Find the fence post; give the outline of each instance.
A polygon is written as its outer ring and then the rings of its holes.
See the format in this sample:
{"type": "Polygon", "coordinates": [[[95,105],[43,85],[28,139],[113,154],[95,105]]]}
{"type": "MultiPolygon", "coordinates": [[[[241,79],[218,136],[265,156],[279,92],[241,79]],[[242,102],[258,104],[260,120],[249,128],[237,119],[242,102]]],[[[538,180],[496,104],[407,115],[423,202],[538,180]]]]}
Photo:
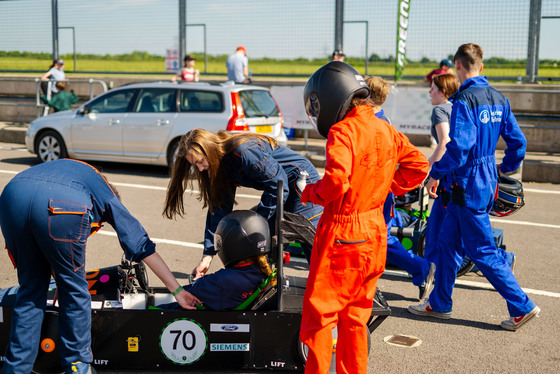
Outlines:
{"type": "Polygon", "coordinates": [[[335,45],[333,49],[343,51],[343,23],[344,17],[343,13],[344,7],[344,0],[336,0],[335,5],[335,45]]]}
{"type": "Polygon", "coordinates": [[[185,55],[186,41],[186,0],[179,0],[179,35],[178,33],[179,39],[178,54],[179,62],[179,66],[182,67],[182,62],[185,55]]]}
{"type": "Polygon", "coordinates": [[[538,75],[539,61],[539,42],[540,36],[541,14],[542,0],[531,0],[530,3],[529,28],[528,37],[528,48],[527,57],[526,74],[530,83],[534,83],[538,75]]]}
{"type": "Polygon", "coordinates": [[[59,30],[58,23],[58,0],[51,0],[51,7],[52,29],[52,41],[53,45],[52,46],[53,50],[52,51],[52,56],[53,60],[58,59],[59,55],[59,39],[58,28],[59,30]]]}

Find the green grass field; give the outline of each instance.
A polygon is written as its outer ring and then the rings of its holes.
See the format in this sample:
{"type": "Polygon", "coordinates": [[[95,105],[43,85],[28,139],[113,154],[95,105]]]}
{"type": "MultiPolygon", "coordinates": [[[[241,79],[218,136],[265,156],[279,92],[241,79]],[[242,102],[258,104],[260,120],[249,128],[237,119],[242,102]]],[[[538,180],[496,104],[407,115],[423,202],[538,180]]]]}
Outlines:
{"type": "MultiPolygon", "coordinates": [[[[109,72],[144,73],[165,74],[164,60],[146,60],[134,61],[112,60],[101,58],[97,59],[77,59],[77,73],[84,72],[109,72]]],[[[286,76],[309,75],[329,60],[305,61],[298,61],[278,60],[270,61],[249,59],[249,67],[255,75],[282,75],[286,76]]],[[[51,60],[13,57],[0,57],[0,70],[27,70],[38,71],[34,75],[46,72],[51,60]]],[[[482,73],[490,77],[510,77],[525,76],[525,66],[512,67],[508,65],[504,66],[494,66],[486,64],[482,73]]],[[[394,76],[394,64],[377,62],[368,64],[368,75],[394,76]]],[[[425,76],[436,66],[417,63],[411,63],[404,68],[404,76],[425,76]]],[[[208,74],[226,74],[225,59],[210,59],[206,70],[208,74]]],[[[539,70],[539,77],[560,78],[560,66],[541,66],[539,70]]],[[[350,58],[346,61],[356,68],[361,74],[365,74],[365,65],[363,60],[350,58]]],[[[69,74],[74,73],[74,66],[73,59],[65,56],[65,71],[69,74]]],[[[198,58],[196,66],[201,72],[205,71],[203,58],[198,58]]]]}

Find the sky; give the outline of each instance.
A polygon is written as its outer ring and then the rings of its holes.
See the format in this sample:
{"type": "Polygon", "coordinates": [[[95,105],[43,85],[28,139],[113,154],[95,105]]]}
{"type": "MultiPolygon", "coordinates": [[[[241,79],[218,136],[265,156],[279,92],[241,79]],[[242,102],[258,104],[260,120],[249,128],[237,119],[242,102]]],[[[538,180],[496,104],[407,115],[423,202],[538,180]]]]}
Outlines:
{"type": "MultiPolygon", "coordinates": [[[[245,45],[250,58],[316,58],[329,56],[334,48],[334,0],[187,0],[187,53],[204,52],[204,27],[195,25],[205,24],[207,54],[231,54],[238,45],[245,45]]],[[[529,9],[529,0],[472,0],[468,2],[453,0],[410,0],[410,15],[406,56],[414,61],[424,57],[437,61],[454,53],[458,45],[467,42],[475,42],[483,46],[485,57],[526,58],[529,9]]],[[[178,0],[58,0],[59,27],[74,27],[76,53],[117,54],[144,51],[163,56],[167,49],[178,49],[178,0]]],[[[346,55],[358,57],[366,55],[366,20],[368,29],[367,53],[386,57],[395,54],[397,9],[397,0],[345,0],[343,45],[346,55]]],[[[51,1],[41,0],[0,0],[0,51],[21,51],[52,52],[51,1]]],[[[560,33],[560,19],[541,19],[540,59],[560,59],[557,37],[560,33]]],[[[74,43],[71,29],[60,29],[60,54],[72,53],[74,43]]],[[[560,16],[560,0],[543,0],[542,16],[560,16]]]]}

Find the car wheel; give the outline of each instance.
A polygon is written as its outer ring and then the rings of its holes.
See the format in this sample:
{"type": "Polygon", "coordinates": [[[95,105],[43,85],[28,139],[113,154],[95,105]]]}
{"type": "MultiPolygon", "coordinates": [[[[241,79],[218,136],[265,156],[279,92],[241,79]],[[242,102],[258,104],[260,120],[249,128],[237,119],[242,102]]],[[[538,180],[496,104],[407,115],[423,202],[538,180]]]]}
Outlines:
{"type": "Polygon", "coordinates": [[[68,157],[66,147],[62,138],[57,132],[53,131],[46,131],[39,136],[36,142],[36,152],[37,156],[41,162],[48,162],[68,157]]]}
{"type": "Polygon", "coordinates": [[[168,148],[167,155],[167,161],[170,171],[172,167],[177,156],[179,141],[179,139],[174,139],[170,144],[168,148]]]}

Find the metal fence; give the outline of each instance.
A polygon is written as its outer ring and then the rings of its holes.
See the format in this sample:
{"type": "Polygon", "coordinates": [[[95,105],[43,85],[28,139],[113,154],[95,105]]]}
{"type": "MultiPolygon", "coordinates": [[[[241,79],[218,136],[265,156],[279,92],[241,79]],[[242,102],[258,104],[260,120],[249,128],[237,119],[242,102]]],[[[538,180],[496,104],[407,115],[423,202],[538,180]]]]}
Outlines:
{"type": "MultiPolygon", "coordinates": [[[[86,55],[120,55],[140,51],[163,57],[167,50],[183,50],[187,53],[204,54],[206,63],[196,62],[205,73],[224,74],[224,64],[210,64],[206,59],[228,56],[239,45],[246,46],[250,61],[293,60],[292,69],[267,75],[298,75],[298,61],[321,59],[327,60],[337,44],[335,32],[336,2],[343,2],[343,30],[341,43],[347,56],[390,62],[396,54],[396,40],[398,0],[210,0],[99,0],[95,1],[77,0],[9,0],[0,2],[0,71],[8,72],[37,71],[36,61],[22,59],[14,67],[2,62],[2,53],[18,51],[50,54],[44,61],[46,70],[51,56],[70,55],[72,68],[66,71],[95,72],[97,68],[85,65],[86,55]],[[181,20],[179,9],[185,9],[184,24],[181,20]]],[[[486,58],[493,57],[528,63],[532,55],[541,56],[541,65],[548,55],[559,61],[556,36],[560,30],[560,0],[473,0],[466,2],[443,0],[410,0],[410,11],[407,47],[407,60],[434,63],[453,54],[459,45],[466,42],[475,42],[483,46],[486,58]],[[537,4],[541,10],[536,16],[540,26],[531,36],[531,11],[537,4]],[[528,55],[532,39],[536,48],[528,55]],[[557,32],[543,32],[545,27],[557,32]]],[[[146,64],[139,72],[162,73],[165,64],[146,64]]],[[[110,65],[103,67],[104,72],[116,72],[110,65]]]]}

